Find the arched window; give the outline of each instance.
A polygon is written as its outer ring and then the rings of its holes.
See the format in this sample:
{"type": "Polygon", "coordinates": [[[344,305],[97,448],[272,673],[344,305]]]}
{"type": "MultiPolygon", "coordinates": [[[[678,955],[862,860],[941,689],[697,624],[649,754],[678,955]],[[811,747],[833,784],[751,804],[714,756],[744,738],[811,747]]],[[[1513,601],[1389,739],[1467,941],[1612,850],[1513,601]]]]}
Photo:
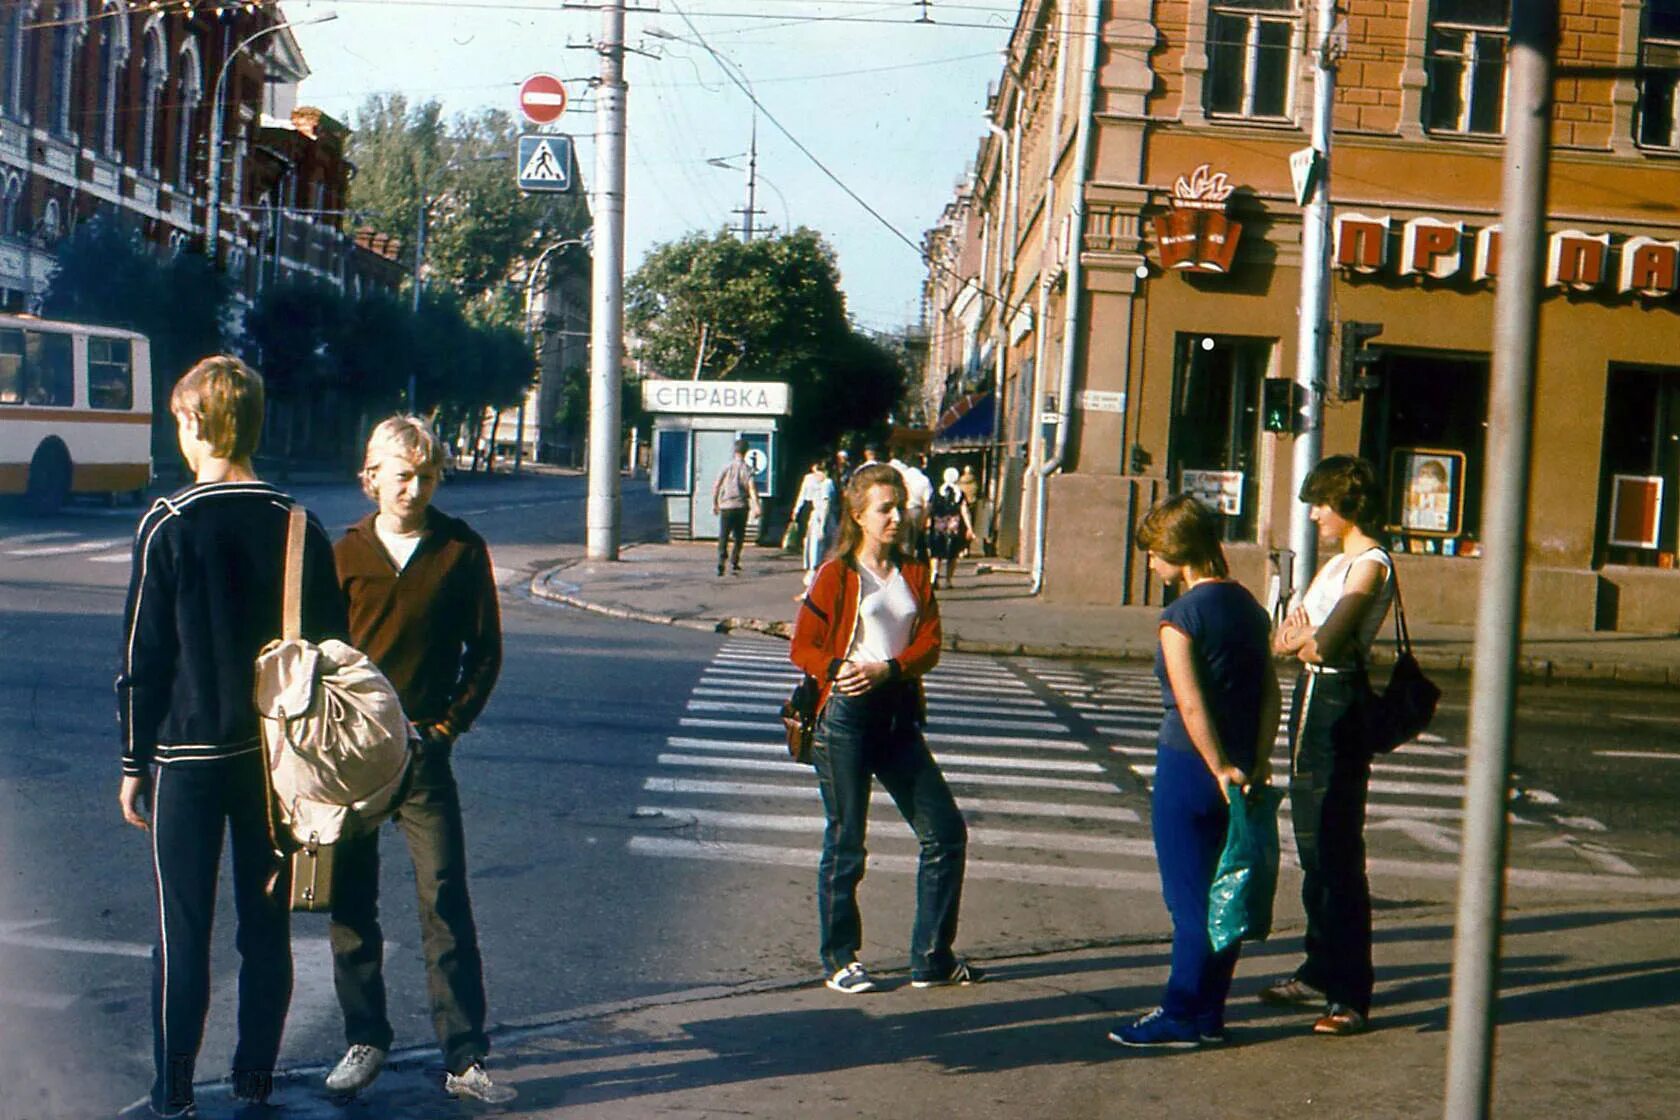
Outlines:
{"type": "Polygon", "coordinates": [[[49,246],[57,242],[61,233],[61,219],[58,199],[49,199],[44,208],[43,213],[37,228],[38,240],[42,245],[49,246]]]}
{"type": "Polygon", "coordinates": [[[123,74],[130,52],[128,19],[119,0],[105,0],[104,8],[118,13],[100,21],[101,31],[99,66],[99,108],[101,124],[99,149],[115,159],[119,154],[117,122],[123,74]]]}
{"type": "Polygon", "coordinates": [[[191,156],[194,120],[202,95],[202,73],[197,38],[189,37],[181,49],[177,125],[175,183],[182,192],[189,192],[191,187],[191,156]]]}
{"type": "Polygon", "coordinates": [[[57,4],[55,12],[55,25],[52,30],[52,78],[49,123],[50,130],[61,136],[72,136],[72,100],[75,66],[78,50],[87,30],[86,0],[69,0],[57,4]]]}
{"type": "Polygon", "coordinates": [[[26,26],[32,16],[33,4],[19,3],[5,14],[4,49],[4,76],[0,91],[7,114],[21,120],[25,115],[28,83],[27,76],[30,69],[29,35],[26,26]]]}
{"type": "Polygon", "coordinates": [[[161,15],[156,15],[147,23],[143,38],[142,116],[140,164],[147,173],[156,174],[158,167],[157,150],[158,144],[157,125],[161,107],[162,92],[167,79],[167,73],[161,15]]]}
{"type": "Polygon", "coordinates": [[[14,172],[6,177],[3,196],[0,196],[0,234],[11,236],[17,234],[17,219],[19,206],[23,193],[23,175],[14,172]]]}

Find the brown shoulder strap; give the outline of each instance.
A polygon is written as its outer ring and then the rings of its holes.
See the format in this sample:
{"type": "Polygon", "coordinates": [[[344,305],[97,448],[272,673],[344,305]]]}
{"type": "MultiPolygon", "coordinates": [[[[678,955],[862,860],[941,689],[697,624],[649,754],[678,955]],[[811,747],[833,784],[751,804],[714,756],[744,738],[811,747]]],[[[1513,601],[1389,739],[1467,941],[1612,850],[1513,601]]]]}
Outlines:
{"type": "Polygon", "coordinates": [[[289,513],[283,589],[282,640],[292,641],[301,638],[301,619],[304,547],[307,530],[307,513],[301,505],[294,504],[289,513]]]}

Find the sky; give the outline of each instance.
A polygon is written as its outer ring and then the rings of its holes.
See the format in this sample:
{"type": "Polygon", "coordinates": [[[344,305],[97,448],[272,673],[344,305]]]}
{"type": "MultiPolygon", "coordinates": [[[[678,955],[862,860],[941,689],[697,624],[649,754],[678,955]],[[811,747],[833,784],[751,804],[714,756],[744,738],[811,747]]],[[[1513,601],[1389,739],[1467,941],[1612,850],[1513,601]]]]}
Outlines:
{"type": "MultiPolygon", "coordinates": [[[[860,326],[883,331],[917,322],[924,269],[918,246],[960,184],[986,130],[984,111],[988,84],[997,80],[1017,5],[1004,0],[634,0],[625,41],[639,52],[627,54],[628,104],[626,270],[632,272],[652,247],[694,231],[739,224],[746,197],[746,158],[755,113],[749,100],[695,38],[701,39],[739,68],[765,110],[757,121],[760,227],[808,226],[821,232],[836,250],[849,309],[860,326]],[[822,172],[767,116],[777,121],[886,221],[877,220],[822,172]],[[712,158],[740,169],[715,168],[712,158]]],[[[574,135],[586,189],[594,186],[595,116],[588,78],[598,70],[599,11],[557,0],[288,0],[283,11],[296,24],[334,12],[336,20],[294,29],[311,70],[299,99],[353,125],[356,107],[373,93],[400,92],[416,102],[436,97],[450,115],[489,106],[516,112],[517,85],[530,73],[549,72],[566,80],[571,103],[557,128],[574,135]]]]}

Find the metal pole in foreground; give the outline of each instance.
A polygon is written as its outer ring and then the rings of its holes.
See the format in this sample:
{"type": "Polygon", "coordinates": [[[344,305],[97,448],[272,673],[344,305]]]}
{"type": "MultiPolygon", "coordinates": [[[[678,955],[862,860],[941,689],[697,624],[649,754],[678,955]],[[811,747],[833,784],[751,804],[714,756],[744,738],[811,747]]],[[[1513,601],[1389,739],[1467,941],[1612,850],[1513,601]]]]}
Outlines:
{"type": "Polygon", "coordinates": [[[620,537],[620,415],[625,183],[625,86],[623,71],[625,9],[622,0],[608,0],[603,5],[603,31],[600,46],[600,80],[597,89],[597,129],[594,214],[595,248],[593,267],[588,494],[586,514],[586,556],[591,559],[617,560],[620,537]]]}
{"type": "Polygon", "coordinates": [[[1297,603],[1311,582],[1316,567],[1317,531],[1308,506],[1297,499],[1308,475],[1322,457],[1325,378],[1329,331],[1330,241],[1330,157],[1335,79],[1331,37],[1336,15],[1336,0],[1317,0],[1312,145],[1315,155],[1315,176],[1302,216],[1301,294],[1298,312],[1297,362],[1295,379],[1301,398],[1301,425],[1293,446],[1290,527],[1290,547],[1293,553],[1291,606],[1297,603]]]}
{"type": "Polygon", "coordinates": [[[1527,511],[1539,302],[1541,293],[1552,107],[1552,68],[1557,39],[1557,0],[1535,0],[1512,5],[1508,130],[1503,177],[1503,207],[1483,509],[1483,550],[1475,639],[1469,741],[1470,753],[1456,922],[1444,1116],[1449,1120],[1477,1120],[1490,1116],[1494,1004],[1503,896],[1511,738],[1526,556],[1527,511]]]}

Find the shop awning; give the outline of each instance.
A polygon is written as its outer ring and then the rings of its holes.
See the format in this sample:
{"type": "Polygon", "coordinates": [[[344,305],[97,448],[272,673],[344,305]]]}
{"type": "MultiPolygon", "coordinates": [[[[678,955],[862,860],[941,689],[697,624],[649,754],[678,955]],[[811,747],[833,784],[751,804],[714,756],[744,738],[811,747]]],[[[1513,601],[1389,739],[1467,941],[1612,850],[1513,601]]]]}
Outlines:
{"type": "Polygon", "coordinates": [[[935,445],[943,447],[986,445],[992,440],[996,408],[994,394],[990,391],[963,395],[942,413],[935,427],[935,445]]]}

